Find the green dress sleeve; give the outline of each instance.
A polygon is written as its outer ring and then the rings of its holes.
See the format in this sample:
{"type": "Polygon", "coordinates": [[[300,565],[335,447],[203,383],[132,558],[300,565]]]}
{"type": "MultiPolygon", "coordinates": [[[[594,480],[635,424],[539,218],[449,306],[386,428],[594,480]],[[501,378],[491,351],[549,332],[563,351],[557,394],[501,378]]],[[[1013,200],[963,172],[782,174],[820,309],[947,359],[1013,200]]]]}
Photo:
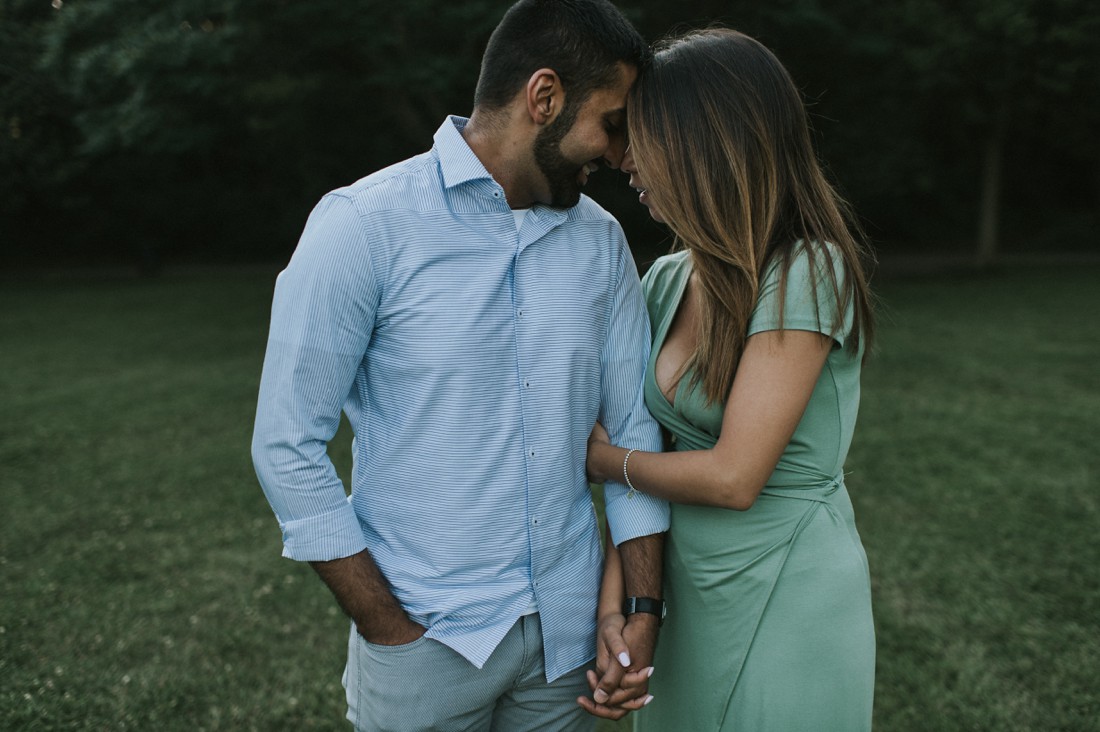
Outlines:
{"type": "Polygon", "coordinates": [[[845,305],[843,314],[838,312],[838,291],[843,289],[844,281],[843,259],[833,246],[801,245],[792,260],[785,285],[785,296],[780,317],[780,295],[782,264],[778,259],[770,263],[762,281],[756,307],[750,317],[747,335],[767,331],[784,329],[814,331],[830,336],[841,348],[853,326],[853,315],[850,303],[845,305]],[[836,285],[828,274],[830,266],[835,273],[836,285]]]}

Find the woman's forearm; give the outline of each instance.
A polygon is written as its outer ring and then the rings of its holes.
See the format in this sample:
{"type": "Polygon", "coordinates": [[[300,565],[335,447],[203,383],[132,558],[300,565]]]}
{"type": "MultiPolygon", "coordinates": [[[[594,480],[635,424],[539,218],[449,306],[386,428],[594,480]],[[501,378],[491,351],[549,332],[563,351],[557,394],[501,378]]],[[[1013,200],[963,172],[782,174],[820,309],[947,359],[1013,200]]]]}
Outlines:
{"type": "Polygon", "coordinates": [[[614,613],[621,613],[625,594],[625,582],[623,572],[621,556],[618,549],[610,538],[610,532],[608,528],[607,537],[603,579],[599,596],[597,615],[598,619],[614,613]]]}
{"type": "Polygon", "coordinates": [[[645,493],[678,503],[746,510],[752,506],[769,479],[800,422],[832,346],[831,338],[812,331],[765,332],[749,337],[725,408],[720,435],[711,449],[663,453],[631,452],[624,471],[627,449],[591,439],[588,472],[595,478],[628,482],[645,493]]]}
{"type": "MultiPolygon", "coordinates": [[[[713,449],[680,452],[654,453],[635,450],[630,455],[626,468],[632,486],[648,494],[677,503],[745,510],[751,506],[764,486],[768,475],[759,470],[753,475],[738,471],[733,461],[722,461],[713,449]]],[[[604,443],[590,444],[590,472],[593,478],[626,482],[623,468],[628,449],[604,443]]]]}

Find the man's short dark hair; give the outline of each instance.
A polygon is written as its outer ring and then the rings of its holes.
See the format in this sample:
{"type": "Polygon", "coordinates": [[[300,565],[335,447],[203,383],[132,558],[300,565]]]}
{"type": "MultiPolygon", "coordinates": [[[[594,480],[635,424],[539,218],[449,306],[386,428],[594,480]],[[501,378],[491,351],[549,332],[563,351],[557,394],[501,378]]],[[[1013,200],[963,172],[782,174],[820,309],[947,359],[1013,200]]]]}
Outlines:
{"type": "Polygon", "coordinates": [[[490,37],[483,58],[474,101],[474,107],[490,111],[505,107],[524,86],[534,72],[541,68],[550,68],[557,72],[566,91],[568,104],[583,103],[594,90],[613,85],[618,78],[618,62],[641,68],[652,54],[643,37],[609,0],[519,0],[507,12],[490,37]]]}

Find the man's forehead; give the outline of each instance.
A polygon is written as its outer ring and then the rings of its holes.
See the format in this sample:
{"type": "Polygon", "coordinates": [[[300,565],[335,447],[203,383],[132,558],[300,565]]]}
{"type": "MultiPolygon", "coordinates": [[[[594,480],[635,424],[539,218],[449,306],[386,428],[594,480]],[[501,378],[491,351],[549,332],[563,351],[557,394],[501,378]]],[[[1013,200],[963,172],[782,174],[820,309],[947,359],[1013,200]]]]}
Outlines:
{"type": "Polygon", "coordinates": [[[613,85],[597,89],[590,95],[589,104],[594,107],[598,107],[599,113],[607,116],[625,113],[627,96],[638,74],[637,68],[620,62],[618,80],[613,85]]]}

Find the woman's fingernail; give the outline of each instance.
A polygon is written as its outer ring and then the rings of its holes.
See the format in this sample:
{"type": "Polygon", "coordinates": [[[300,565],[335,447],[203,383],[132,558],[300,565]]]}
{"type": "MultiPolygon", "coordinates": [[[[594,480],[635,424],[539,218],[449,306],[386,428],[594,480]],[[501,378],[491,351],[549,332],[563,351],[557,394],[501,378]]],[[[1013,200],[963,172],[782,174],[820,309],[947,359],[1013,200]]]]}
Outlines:
{"type": "Polygon", "coordinates": [[[618,659],[620,663],[624,668],[629,667],[631,662],[628,654],[624,651],[618,655],[618,659]]]}
{"type": "Polygon", "coordinates": [[[655,668],[651,666],[645,670],[646,676],[648,678],[652,676],[655,670],[655,668]]]}
{"type": "Polygon", "coordinates": [[[594,693],[594,700],[598,703],[603,703],[607,701],[609,697],[605,691],[601,689],[597,689],[594,693]]]}
{"type": "Polygon", "coordinates": [[[648,705],[653,699],[654,697],[651,695],[647,695],[646,699],[644,700],[643,705],[644,706],[648,705]]]}

